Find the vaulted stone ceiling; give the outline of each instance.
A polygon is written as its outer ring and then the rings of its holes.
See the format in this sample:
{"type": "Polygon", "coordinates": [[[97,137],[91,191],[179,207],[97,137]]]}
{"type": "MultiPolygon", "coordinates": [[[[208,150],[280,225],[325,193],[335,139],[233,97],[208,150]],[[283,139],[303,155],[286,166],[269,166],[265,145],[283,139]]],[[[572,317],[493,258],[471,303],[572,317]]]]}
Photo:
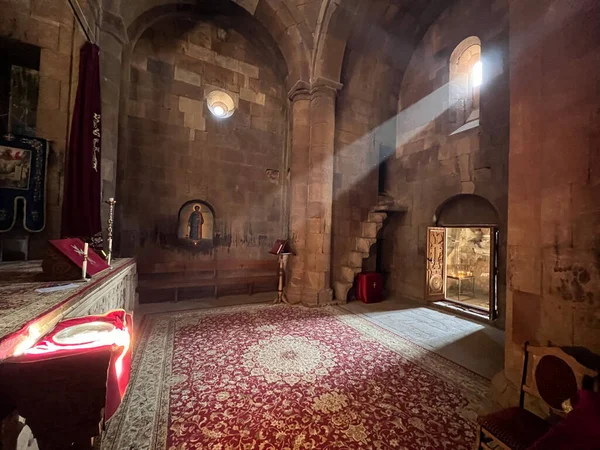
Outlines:
{"type": "Polygon", "coordinates": [[[431,25],[441,13],[445,9],[451,5],[452,1],[426,0],[378,0],[366,2],[354,0],[361,4],[362,11],[359,11],[358,20],[353,27],[348,40],[348,47],[368,51],[377,50],[389,60],[394,67],[403,69],[412,55],[412,50],[418,43],[431,25]]]}
{"type": "Polygon", "coordinates": [[[155,15],[168,14],[191,7],[199,11],[225,13],[229,11],[233,13],[238,5],[243,8],[266,29],[280,48],[288,67],[288,83],[290,87],[299,80],[307,81],[321,77],[339,81],[343,60],[347,48],[360,52],[377,52],[379,59],[401,71],[407,64],[413,49],[431,24],[443,10],[451,5],[453,1],[427,0],[225,0],[218,1],[180,0],[131,0],[115,5],[120,2],[106,0],[113,9],[118,8],[130,37],[155,19],[155,15]]]}

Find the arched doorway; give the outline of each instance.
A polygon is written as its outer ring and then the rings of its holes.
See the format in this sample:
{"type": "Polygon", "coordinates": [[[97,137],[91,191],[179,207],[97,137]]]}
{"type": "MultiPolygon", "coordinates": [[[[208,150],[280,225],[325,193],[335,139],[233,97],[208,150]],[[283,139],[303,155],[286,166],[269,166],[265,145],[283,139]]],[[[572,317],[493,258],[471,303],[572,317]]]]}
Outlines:
{"type": "Polygon", "coordinates": [[[438,208],[435,218],[435,227],[429,227],[427,235],[427,261],[426,298],[431,301],[438,301],[451,306],[456,306],[479,315],[487,316],[492,321],[498,316],[497,294],[498,290],[498,266],[499,218],[495,209],[485,198],[474,195],[460,195],[448,199],[438,208]]]}

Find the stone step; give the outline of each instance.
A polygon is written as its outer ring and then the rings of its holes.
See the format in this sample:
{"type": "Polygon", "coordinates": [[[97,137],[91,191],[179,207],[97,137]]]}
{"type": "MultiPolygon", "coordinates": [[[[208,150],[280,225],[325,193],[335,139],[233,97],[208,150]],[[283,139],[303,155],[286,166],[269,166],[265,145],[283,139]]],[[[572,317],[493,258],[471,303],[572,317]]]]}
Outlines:
{"type": "Polygon", "coordinates": [[[342,266],[341,269],[341,273],[342,281],[345,282],[349,283],[353,283],[356,273],[360,272],[361,268],[354,268],[347,266],[342,266]]]}
{"type": "Polygon", "coordinates": [[[355,239],[355,246],[354,250],[360,252],[365,253],[368,255],[370,251],[371,246],[376,242],[376,239],[372,238],[366,238],[360,237],[355,239]]]}
{"type": "Polygon", "coordinates": [[[408,211],[408,207],[403,205],[391,204],[386,204],[382,205],[379,205],[375,207],[373,212],[376,213],[390,214],[397,213],[405,213],[408,211]]]}
{"type": "Polygon", "coordinates": [[[381,224],[383,223],[387,216],[387,214],[383,212],[370,212],[368,216],[368,220],[369,222],[373,222],[381,224]]]}
{"type": "Polygon", "coordinates": [[[339,282],[334,282],[334,289],[335,297],[338,302],[347,302],[347,299],[348,293],[351,288],[353,284],[354,283],[342,282],[337,281],[339,282]]]}
{"type": "MultiPolygon", "coordinates": [[[[363,269],[362,268],[362,264],[365,257],[365,254],[361,252],[351,251],[350,251],[348,255],[348,264],[350,267],[363,269]]],[[[367,256],[368,258],[368,253],[367,256]]]]}
{"type": "Polygon", "coordinates": [[[378,227],[379,224],[375,222],[362,222],[361,227],[361,237],[365,238],[369,238],[376,239],[377,235],[378,232],[381,227],[381,226],[378,227]]]}
{"type": "Polygon", "coordinates": [[[395,203],[395,199],[393,196],[384,194],[378,196],[378,204],[379,206],[384,205],[392,205],[395,203]]]}

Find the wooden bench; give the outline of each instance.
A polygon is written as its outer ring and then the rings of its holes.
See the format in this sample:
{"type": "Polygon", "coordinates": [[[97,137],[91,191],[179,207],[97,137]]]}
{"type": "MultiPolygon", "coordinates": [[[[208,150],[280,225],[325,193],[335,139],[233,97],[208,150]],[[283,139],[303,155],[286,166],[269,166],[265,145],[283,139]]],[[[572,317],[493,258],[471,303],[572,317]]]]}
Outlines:
{"type": "Polygon", "coordinates": [[[173,291],[172,299],[178,302],[180,289],[190,288],[213,287],[214,299],[219,297],[219,288],[227,286],[245,286],[249,295],[253,295],[257,286],[269,290],[277,290],[278,276],[278,264],[277,259],[271,260],[238,260],[174,262],[149,264],[138,264],[138,271],[139,275],[138,288],[139,296],[159,291],[173,291]]]}

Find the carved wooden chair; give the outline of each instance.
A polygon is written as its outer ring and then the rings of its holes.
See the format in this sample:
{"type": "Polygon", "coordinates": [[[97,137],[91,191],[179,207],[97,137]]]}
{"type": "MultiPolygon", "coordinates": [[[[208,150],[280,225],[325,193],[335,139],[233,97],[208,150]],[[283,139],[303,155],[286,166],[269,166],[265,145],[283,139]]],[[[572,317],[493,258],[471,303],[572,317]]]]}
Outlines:
{"type": "Polygon", "coordinates": [[[560,418],[566,416],[570,410],[569,400],[584,386],[584,380],[593,382],[593,389],[597,390],[598,373],[580,364],[576,359],[557,347],[536,347],[525,344],[524,359],[519,406],[506,409],[478,418],[478,426],[476,450],[502,449],[507,450],[525,450],[550,430],[552,423],[525,409],[525,393],[530,394],[542,400],[548,407],[551,415],[560,418]]]}

